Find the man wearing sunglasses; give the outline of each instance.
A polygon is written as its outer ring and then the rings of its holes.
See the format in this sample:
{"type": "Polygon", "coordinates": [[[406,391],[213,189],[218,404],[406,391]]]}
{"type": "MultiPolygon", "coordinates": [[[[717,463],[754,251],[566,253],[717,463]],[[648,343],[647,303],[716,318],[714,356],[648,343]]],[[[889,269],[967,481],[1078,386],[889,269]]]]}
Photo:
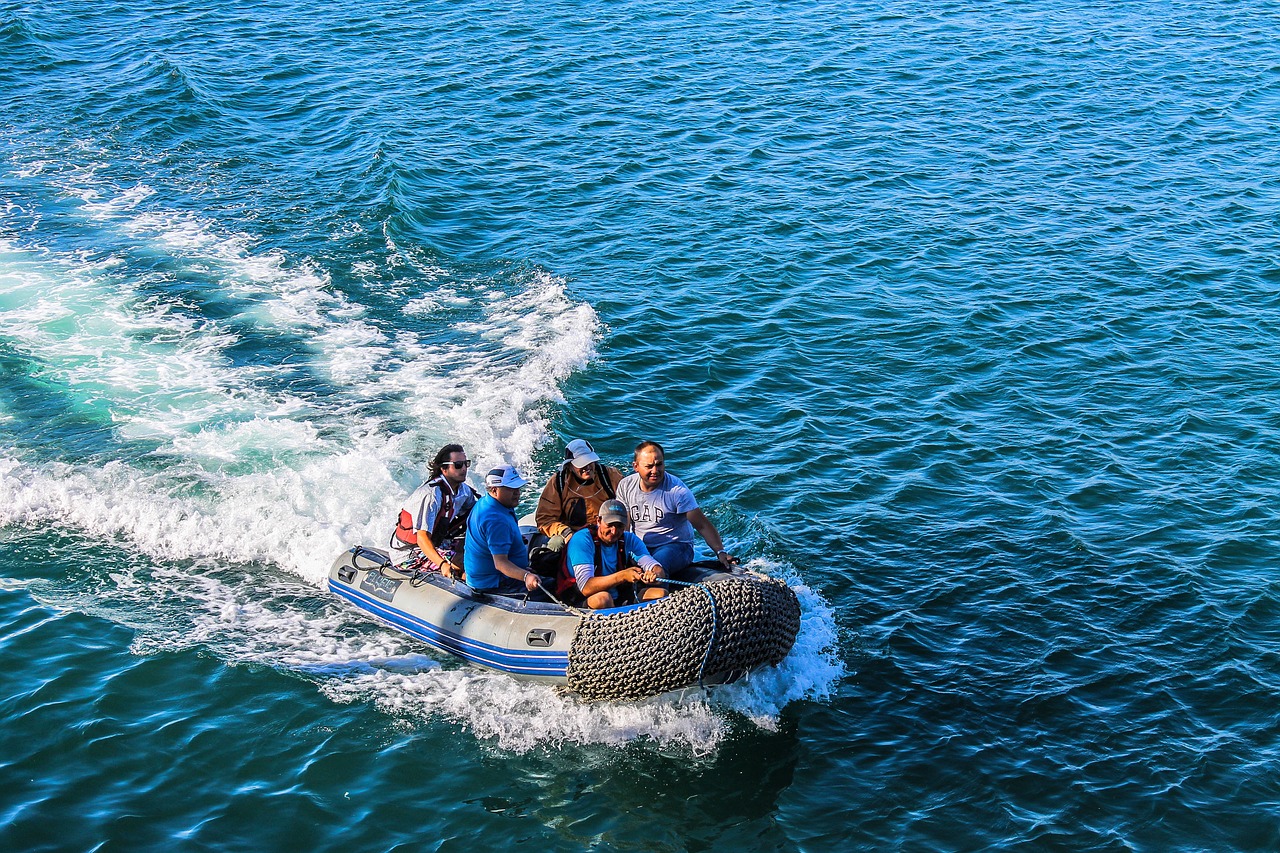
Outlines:
{"type": "Polygon", "coordinates": [[[461,445],[448,443],[435,455],[428,480],[409,496],[400,512],[398,523],[391,537],[390,545],[393,554],[410,556],[417,549],[446,577],[460,577],[463,563],[463,547],[467,518],[477,502],[477,494],[466,481],[470,463],[461,445]]]}

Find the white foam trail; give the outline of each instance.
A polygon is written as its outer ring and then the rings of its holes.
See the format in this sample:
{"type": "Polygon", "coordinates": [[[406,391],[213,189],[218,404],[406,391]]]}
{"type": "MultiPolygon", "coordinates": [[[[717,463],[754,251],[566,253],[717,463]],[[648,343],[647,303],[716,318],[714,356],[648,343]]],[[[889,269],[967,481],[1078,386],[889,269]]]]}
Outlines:
{"type": "Polygon", "coordinates": [[[219,234],[216,224],[182,214],[133,211],[151,192],[142,188],[105,203],[85,204],[88,211],[100,221],[118,221],[124,233],[144,244],[162,247],[177,258],[217,271],[220,280],[217,295],[250,306],[244,319],[252,319],[259,327],[311,334],[305,345],[317,356],[314,363],[339,385],[353,385],[370,378],[375,366],[391,357],[387,334],[361,319],[364,309],[333,289],[328,274],[307,258],[295,263],[279,250],[255,251],[251,237],[241,234],[219,234]]]}
{"type": "Polygon", "coordinates": [[[382,542],[386,537],[401,493],[377,451],[358,446],[343,453],[321,457],[295,468],[233,476],[204,474],[186,464],[149,472],[116,460],[99,467],[55,463],[25,464],[11,457],[0,458],[0,524],[38,527],[50,524],[79,530],[95,538],[127,541],[145,553],[161,559],[215,559],[220,562],[277,564],[319,585],[334,557],[353,542],[382,542]]]}
{"type": "Polygon", "coordinates": [[[245,235],[216,235],[215,225],[177,214],[127,213],[151,193],[139,190],[110,202],[90,204],[91,213],[99,219],[123,218],[122,228],[135,239],[155,241],[188,262],[214,265],[220,272],[221,292],[254,306],[252,317],[261,325],[306,332],[315,367],[342,389],[343,399],[381,402],[405,396],[403,415],[406,422],[433,425],[438,436],[460,436],[484,466],[508,462],[528,467],[535,451],[549,434],[540,406],[562,400],[558,384],[593,358],[599,333],[599,319],[590,306],[568,300],[563,281],[539,270],[512,293],[495,288],[469,298],[447,283],[433,293],[406,301],[405,313],[427,317],[436,306],[456,307],[483,301],[484,318],[454,325],[470,339],[455,345],[428,347],[407,330],[384,331],[363,318],[364,309],[333,290],[329,278],[310,261],[292,262],[278,251],[255,253],[245,235]]]}
{"type": "MultiPolygon", "coordinates": [[[[222,272],[223,292],[239,301],[262,305],[254,319],[279,328],[312,333],[307,344],[316,356],[313,362],[353,400],[386,401],[408,393],[405,416],[414,422],[437,424],[440,434],[463,436],[485,465],[509,462],[528,467],[534,451],[548,437],[547,426],[537,407],[562,399],[558,384],[593,358],[600,324],[590,305],[572,303],[565,295],[563,281],[539,270],[514,293],[492,288],[478,297],[487,304],[483,319],[456,324],[455,329],[472,337],[465,344],[428,348],[409,333],[385,332],[362,318],[365,310],[334,291],[327,275],[310,262],[292,263],[279,251],[255,254],[244,235],[215,236],[214,226],[181,215],[133,214],[123,226],[134,238],[155,240],[189,261],[216,264],[222,272]]],[[[424,317],[443,305],[455,308],[473,302],[446,284],[434,293],[407,301],[404,312],[424,317]]],[[[150,195],[140,191],[90,208],[100,219],[121,215],[150,195]]]]}
{"type": "Polygon", "coordinates": [[[254,387],[256,370],[231,366],[222,351],[236,340],[213,324],[174,312],[167,305],[142,297],[127,279],[111,273],[114,261],[86,264],[73,259],[51,259],[19,252],[10,245],[0,257],[0,336],[39,367],[39,375],[50,384],[64,387],[86,412],[106,412],[126,437],[169,438],[201,423],[300,407],[297,401],[285,401],[254,387]]]}
{"type": "Polygon", "coordinates": [[[642,738],[663,746],[682,748],[700,756],[714,752],[728,732],[727,721],[704,700],[663,697],[632,703],[583,703],[572,697],[560,695],[550,686],[514,680],[502,675],[471,669],[437,671],[426,675],[381,671],[349,679],[324,682],[322,690],[337,701],[372,701],[388,712],[416,720],[441,718],[462,722],[479,738],[491,740],[502,749],[522,753],[537,747],[569,743],[620,746],[642,738]]]}
{"type": "Polygon", "coordinates": [[[428,316],[445,308],[456,308],[467,304],[467,300],[459,295],[457,291],[451,288],[445,287],[433,294],[410,300],[404,308],[404,313],[415,316],[428,316]]]}
{"type": "Polygon", "coordinates": [[[112,576],[120,591],[128,594],[135,587],[137,597],[153,594],[157,581],[185,606],[189,602],[188,616],[169,629],[144,623],[131,648],[142,655],[206,645],[233,663],[254,663],[305,673],[339,677],[378,670],[423,672],[441,668],[439,662],[425,655],[406,652],[406,640],[386,632],[352,633],[347,615],[337,611],[313,617],[262,596],[266,590],[256,586],[237,587],[206,575],[159,567],[148,572],[147,584],[140,584],[135,576],[120,572],[112,576]]]}
{"type": "Polygon", "coordinates": [[[272,562],[319,583],[334,555],[355,542],[383,543],[398,503],[426,472],[422,448],[460,439],[478,463],[477,470],[508,460],[525,466],[548,433],[542,405],[560,398],[559,382],[592,356],[599,323],[591,308],[568,300],[561,281],[543,273],[531,276],[513,291],[493,290],[458,344],[430,350],[411,329],[382,332],[307,259],[294,263],[278,252],[254,253],[249,237],[219,234],[213,225],[185,215],[136,211],[153,194],[143,186],[105,201],[84,190],[86,216],[100,227],[115,226],[126,244],[148,254],[159,252],[219,280],[219,290],[245,309],[236,319],[266,333],[289,333],[301,343],[313,371],[329,378],[334,391],[321,399],[275,390],[270,381],[277,367],[237,367],[224,352],[239,341],[228,325],[192,317],[140,292],[121,269],[121,254],[96,263],[8,245],[0,263],[0,334],[91,416],[110,419],[121,439],[157,441],[150,458],[167,460],[160,466],[120,460],[98,468],[24,459],[11,450],[2,466],[0,522],[38,525],[55,520],[101,536],[124,538],[155,557],[272,562]],[[351,413],[361,401],[392,412],[388,423],[351,413]]]}
{"type": "Polygon", "coordinates": [[[415,420],[443,417],[455,434],[467,436],[469,452],[484,463],[479,469],[509,461],[528,471],[534,451],[548,438],[548,428],[540,409],[545,403],[563,400],[558,384],[593,358],[600,325],[596,314],[587,304],[573,304],[565,295],[562,281],[540,272],[514,294],[490,293],[490,312],[484,321],[458,325],[488,347],[488,357],[478,360],[455,348],[434,351],[408,340],[398,341],[404,364],[383,380],[384,386],[373,393],[386,398],[397,386],[417,389],[405,403],[408,414],[415,420]]]}

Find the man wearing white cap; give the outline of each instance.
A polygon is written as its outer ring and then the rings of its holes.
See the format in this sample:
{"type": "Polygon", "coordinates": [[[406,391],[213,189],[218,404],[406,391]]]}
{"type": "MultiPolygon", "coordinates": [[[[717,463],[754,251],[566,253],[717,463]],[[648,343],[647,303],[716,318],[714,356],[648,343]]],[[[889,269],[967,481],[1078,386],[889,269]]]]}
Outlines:
{"type": "Polygon", "coordinates": [[[543,489],[535,513],[535,522],[539,530],[549,538],[547,548],[559,552],[571,535],[594,521],[602,503],[615,497],[617,484],[624,478],[622,472],[614,467],[603,465],[588,441],[576,439],[569,442],[565,450],[565,460],[543,489]]]}
{"type": "Polygon", "coordinates": [[[477,591],[502,594],[517,594],[538,589],[538,577],[529,570],[529,560],[515,511],[520,499],[520,489],[528,483],[513,466],[507,465],[490,470],[485,477],[487,496],[480,499],[467,521],[467,546],[463,556],[468,585],[477,591]]]}

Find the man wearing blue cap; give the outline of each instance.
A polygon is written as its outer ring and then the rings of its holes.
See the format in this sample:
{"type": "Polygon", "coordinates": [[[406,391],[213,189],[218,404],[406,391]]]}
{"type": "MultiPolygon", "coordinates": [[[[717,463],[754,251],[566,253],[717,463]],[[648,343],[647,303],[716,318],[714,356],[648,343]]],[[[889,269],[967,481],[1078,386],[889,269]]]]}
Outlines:
{"type": "Polygon", "coordinates": [[[529,570],[529,560],[515,511],[520,499],[520,489],[528,483],[513,466],[507,465],[490,470],[485,477],[487,496],[480,499],[468,520],[464,563],[468,585],[479,592],[509,595],[535,591],[538,587],[538,576],[529,570]]]}

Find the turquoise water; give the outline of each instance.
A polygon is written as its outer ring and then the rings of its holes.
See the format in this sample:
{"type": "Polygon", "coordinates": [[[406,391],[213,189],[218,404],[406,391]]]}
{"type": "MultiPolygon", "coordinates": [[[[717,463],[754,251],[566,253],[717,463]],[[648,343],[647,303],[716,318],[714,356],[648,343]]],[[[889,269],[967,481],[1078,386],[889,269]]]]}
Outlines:
{"type": "Polygon", "coordinates": [[[1273,850],[1280,847],[1280,582],[1276,581],[1280,331],[1280,19],[1269,2],[1060,3],[486,4],[481,3],[8,3],[0,6],[0,568],[0,850],[457,850],[520,844],[554,850],[1273,850]],[[459,439],[482,468],[508,460],[545,479],[570,437],[586,437],[618,465],[641,438],[656,438],[735,550],[796,586],[805,610],[801,638],[787,662],[740,685],[637,703],[588,705],[441,658],[331,599],[321,582],[334,555],[352,542],[378,543],[439,444],[459,439]]]}

